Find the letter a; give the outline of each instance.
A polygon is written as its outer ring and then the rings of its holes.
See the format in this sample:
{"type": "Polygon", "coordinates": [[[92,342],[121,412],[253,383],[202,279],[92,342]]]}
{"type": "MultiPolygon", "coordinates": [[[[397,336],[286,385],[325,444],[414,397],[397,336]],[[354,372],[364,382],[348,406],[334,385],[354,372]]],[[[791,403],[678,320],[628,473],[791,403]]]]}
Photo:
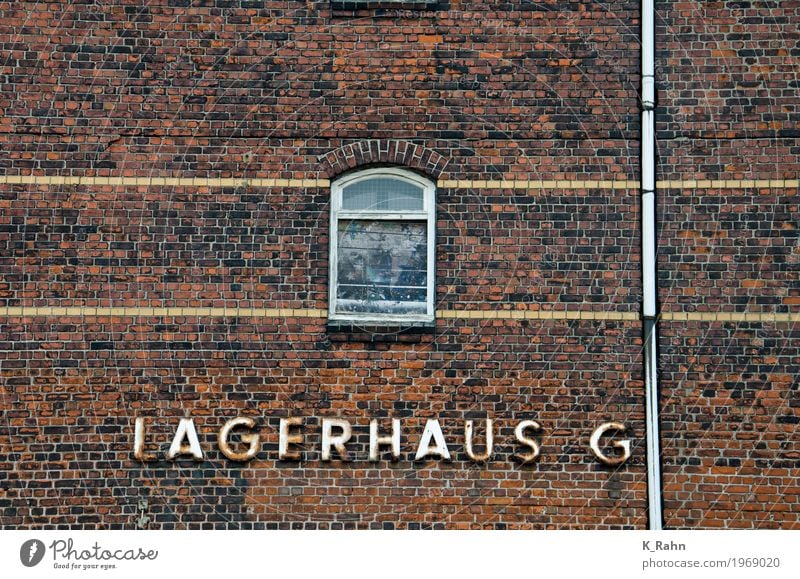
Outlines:
{"type": "Polygon", "coordinates": [[[451,458],[440,426],[438,420],[432,419],[428,419],[420,441],[416,455],[414,460],[419,460],[432,455],[437,456],[446,460],[450,460],[451,458]],[[436,443],[434,447],[429,447],[432,437],[436,443]]]}

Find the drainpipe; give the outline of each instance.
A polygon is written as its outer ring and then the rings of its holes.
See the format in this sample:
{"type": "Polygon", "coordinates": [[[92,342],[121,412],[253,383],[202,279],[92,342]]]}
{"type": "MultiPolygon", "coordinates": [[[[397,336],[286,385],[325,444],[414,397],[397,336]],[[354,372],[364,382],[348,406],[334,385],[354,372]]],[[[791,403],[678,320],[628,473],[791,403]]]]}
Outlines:
{"type": "Polygon", "coordinates": [[[642,312],[644,347],[643,353],[646,403],[646,443],[648,514],[648,528],[652,530],[663,529],[659,413],[659,395],[657,365],[657,296],[656,261],[655,168],[655,111],[656,107],[654,69],[654,0],[641,0],[642,41],[641,82],[641,175],[642,215],[642,262],[643,296],[642,312]]]}

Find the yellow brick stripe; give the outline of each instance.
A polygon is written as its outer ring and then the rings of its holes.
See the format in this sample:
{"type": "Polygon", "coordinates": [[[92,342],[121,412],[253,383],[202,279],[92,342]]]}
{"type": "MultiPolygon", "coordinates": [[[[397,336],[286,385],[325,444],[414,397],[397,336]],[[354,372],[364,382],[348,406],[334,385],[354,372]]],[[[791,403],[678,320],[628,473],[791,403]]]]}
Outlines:
{"type": "Polygon", "coordinates": [[[189,178],[171,177],[108,177],[86,176],[61,176],[57,175],[43,176],[24,176],[2,175],[0,179],[0,184],[47,185],[121,186],[150,187],[164,186],[175,187],[232,188],[244,187],[261,188],[284,188],[288,187],[307,188],[329,187],[330,183],[328,179],[278,179],[256,178],[252,179],[236,178],[205,178],[193,177],[189,178]]]}
{"type": "MultiPolygon", "coordinates": [[[[232,317],[255,318],[327,318],[328,312],[323,309],[177,307],[176,307],[2,307],[0,311],[1,318],[32,317],[62,318],[67,317],[120,317],[124,318],[147,317],[171,318],[176,317],[232,317]]],[[[475,320],[580,320],[607,321],[636,321],[641,316],[636,312],[598,311],[486,310],[442,310],[436,313],[439,319],[475,320]]],[[[665,312],[659,317],[664,321],[737,322],[755,322],[800,323],[800,312],[794,313],[745,312],[741,313],[719,312],[665,312]]]]}
{"type": "MultiPolygon", "coordinates": [[[[0,307],[0,317],[239,317],[262,318],[327,318],[328,311],[321,309],[228,308],[187,307],[0,307]]],[[[547,320],[589,320],[630,321],[639,320],[639,314],[632,312],[552,311],[507,310],[444,310],[436,313],[439,319],[466,319],[547,320]]]]}
{"type": "Polygon", "coordinates": [[[769,180],[666,180],[661,182],[657,182],[656,189],[746,189],[750,188],[765,189],[773,189],[796,188],[800,188],[800,179],[773,179],[769,180]]]}
{"type": "MultiPolygon", "coordinates": [[[[179,177],[66,176],[62,175],[0,175],[0,184],[41,185],[127,186],[136,187],[157,187],[238,188],[326,188],[331,185],[328,179],[225,178],[179,177]]],[[[637,190],[640,182],[633,180],[441,180],[436,184],[440,188],[463,189],[579,190],[616,189],[621,190],[637,190]]],[[[726,189],[762,188],[779,189],[800,187],[800,179],[771,179],[767,180],[665,180],[657,183],[657,189],[726,189]]]]}
{"type": "Polygon", "coordinates": [[[511,180],[507,181],[499,180],[441,180],[437,182],[437,187],[447,189],[512,189],[535,190],[582,190],[609,189],[630,190],[637,189],[640,184],[636,181],[588,180],[511,180]]]}
{"type": "Polygon", "coordinates": [[[189,307],[6,307],[0,309],[0,317],[33,317],[37,316],[46,317],[242,317],[265,318],[288,318],[292,317],[313,318],[327,318],[327,311],[315,309],[239,308],[189,307]]]}
{"type": "Polygon", "coordinates": [[[727,312],[666,312],[661,314],[660,318],[665,321],[690,321],[713,322],[777,322],[800,323],[800,312],[790,313],[774,313],[768,312],[764,313],[746,312],[735,313],[727,312]]]}
{"type": "Polygon", "coordinates": [[[503,319],[526,320],[588,320],[611,321],[629,321],[638,320],[640,316],[637,312],[593,311],[544,311],[538,310],[534,311],[528,310],[445,310],[437,312],[437,317],[444,319],[503,319]]]}
{"type": "MultiPolygon", "coordinates": [[[[591,190],[604,189],[637,190],[641,184],[637,181],[627,180],[614,181],[610,180],[544,180],[540,181],[532,180],[498,181],[474,180],[442,180],[436,183],[441,188],[484,189],[569,190],[591,190]]],[[[663,190],[674,189],[733,189],[756,188],[761,189],[768,188],[773,189],[800,188],[800,179],[775,179],[773,180],[668,180],[657,182],[657,189],[663,190]]]]}

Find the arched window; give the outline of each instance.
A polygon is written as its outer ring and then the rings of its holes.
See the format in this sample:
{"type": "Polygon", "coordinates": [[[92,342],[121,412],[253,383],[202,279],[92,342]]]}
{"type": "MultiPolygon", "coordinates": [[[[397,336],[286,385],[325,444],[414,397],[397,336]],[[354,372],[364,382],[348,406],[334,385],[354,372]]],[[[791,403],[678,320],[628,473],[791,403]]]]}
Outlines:
{"type": "Polygon", "coordinates": [[[414,173],[397,168],[377,168],[346,175],[332,184],[329,319],[334,320],[351,320],[355,322],[430,322],[434,320],[435,206],[435,188],[433,183],[414,173]]]}

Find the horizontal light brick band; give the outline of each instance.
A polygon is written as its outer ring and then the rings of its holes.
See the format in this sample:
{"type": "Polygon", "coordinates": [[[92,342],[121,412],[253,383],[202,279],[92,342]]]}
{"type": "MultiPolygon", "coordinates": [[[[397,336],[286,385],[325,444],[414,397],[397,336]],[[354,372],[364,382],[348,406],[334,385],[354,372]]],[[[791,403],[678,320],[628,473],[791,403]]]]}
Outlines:
{"type": "Polygon", "coordinates": [[[775,179],[773,180],[667,180],[656,183],[657,189],[745,189],[749,188],[768,189],[800,188],[800,179],[775,179]]]}
{"type": "Polygon", "coordinates": [[[632,321],[640,319],[639,313],[633,312],[623,312],[607,311],[603,312],[593,311],[574,311],[510,310],[444,310],[437,312],[437,317],[444,319],[506,319],[529,320],[590,320],[613,321],[632,321]]]}
{"type": "Polygon", "coordinates": [[[535,190],[547,190],[560,189],[569,190],[602,189],[636,190],[639,186],[639,181],[588,180],[511,180],[507,181],[477,180],[440,180],[436,182],[438,188],[463,189],[512,189],[535,190]]]}
{"type": "Polygon", "coordinates": [[[800,312],[792,313],[755,313],[749,312],[745,313],[723,312],[665,312],[660,315],[660,318],[665,321],[691,321],[714,322],[777,322],[800,323],[800,312]]]}
{"type": "MultiPolygon", "coordinates": [[[[264,318],[327,318],[328,311],[321,309],[218,308],[198,307],[0,307],[0,317],[241,317],[264,318]]],[[[493,310],[443,310],[436,313],[439,319],[555,320],[635,321],[641,318],[637,312],[591,311],[493,310]]],[[[781,322],[800,323],[800,313],[742,313],[720,312],[665,312],[660,316],[663,321],[742,322],[781,322]]]]}
{"type": "MultiPolygon", "coordinates": [[[[40,175],[0,175],[0,184],[45,185],[73,185],[154,187],[161,186],[219,188],[279,188],[283,187],[306,188],[326,188],[330,186],[329,179],[207,178],[191,177],[187,178],[173,177],[117,177],[40,175]]],[[[639,188],[639,181],[627,180],[439,180],[436,185],[441,188],[475,189],[574,190],[597,189],[611,189],[634,190],[639,188]]],[[[771,180],[665,180],[657,183],[657,189],[732,189],[755,188],[800,188],[800,179],[775,179],[771,180]]]]}
{"type": "Polygon", "coordinates": [[[0,308],[0,317],[32,317],[36,316],[51,317],[240,317],[283,318],[296,317],[319,318],[327,317],[327,311],[314,309],[289,309],[239,308],[183,307],[75,307],[10,307],[0,308]]]}
{"type": "MultiPolygon", "coordinates": [[[[316,309],[215,308],[192,307],[0,307],[0,317],[229,317],[284,318],[299,317],[312,318],[326,318],[328,314],[327,310],[316,309]]],[[[634,312],[555,311],[499,310],[443,310],[436,314],[441,319],[506,319],[529,320],[593,320],[628,321],[639,320],[639,315],[634,312]]]]}
{"type": "Polygon", "coordinates": [[[238,178],[203,178],[193,177],[189,178],[167,177],[110,177],[88,176],[21,176],[5,175],[0,177],[0,184],[51,185],[139,186],[144,187],[168,186],[179,187],[235,188],[239,187],[274,188],[282,187],[313,188],[329,187],[330,183],[327,179],[278,179],[256,178],[252,179],[238,178]]]}

